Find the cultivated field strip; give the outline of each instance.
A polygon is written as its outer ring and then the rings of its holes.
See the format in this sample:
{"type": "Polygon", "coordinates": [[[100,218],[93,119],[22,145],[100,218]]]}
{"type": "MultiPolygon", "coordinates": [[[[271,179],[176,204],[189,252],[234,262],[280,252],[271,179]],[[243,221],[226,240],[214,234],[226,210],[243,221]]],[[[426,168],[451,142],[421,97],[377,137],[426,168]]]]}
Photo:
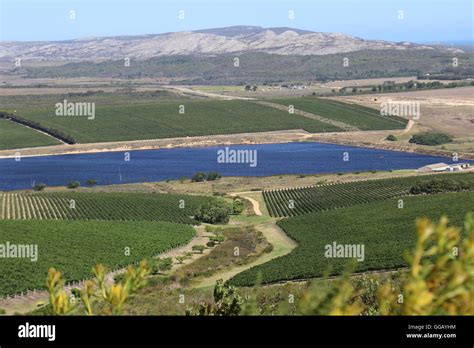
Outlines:
{"type": "MultiPolygon", "coordinates": [[[[415,176],[411,177],[360,181],[346,183],[315,186],[264,191],[263,196],[269,212],[271,216],[278,217],[288,217],[326,210],[345,207],[407,195],[411,187],[418,181],[434,177],[432,176],[415,176]]],[[[462,174],[445,174],[439,177],[447,179],[455,177],[456,179],[474,182],[474,173],[466,173],[462,174]]]]}
{"type": "Polygon", "coordinates": [[[395,116],[382,116],[378,110],[365,107],[360,105],[344,103],[339,101],[312,97],[306,97],[304,98],[295,98],[275,99],[270,101],[273,103],[284,105],[287,109],[289,105],[293,105],[295,109],[323,118],[346,130],[375,130],[398,129],[405,129],[408,120],[395,116]]]}
{"type": "MultiPolygon", "coordinates": [[[[305,117],[316,120],[319,122],[327,124],[335,128],[336,131],[342,130],[345,131],[358,131],[359,129],[346,123],[331,119],[323,117],[319,115],[301,110],[295,108],[293,113],[305,117]]],[[[288,112],[288,107],[280,104],[264,101],[259,101],[255,103],[262,105],[275,108],[283,111],[288,112]]]]}
{"type": "Polygon", "coordinates": [[[198,207],[213,198],[198,196],[181,195],[129,193],[125,194],[107,193],[23,193],[2,193],[0,199],[1,220],[28,220],[32,219],[43,220],[110,220],[133,221],[164,221],[190,224],[194,223],[192,217],[198,207]]]}
{"type": "Polygon", "coordinates": [[[19,116],[29,122],[36,122],[42,127],[61,134],[73,139],[76,143],[86,143],[141,140],[246,133],[292,130],[303,129],[311,133],[343,131],[340,128],[313,118],[304,117],[300,115],[289,115],[287,111],[261,105],[251,101],[233,100],[188,100],[184,101],[153,102],[136,105],[118,102],[113,105],[105,105],[98,107],[97,112],[100,116],[93,122],[84,121],[84,117],[66,118],[57,117],[51,110],[43,109],[23,110],[19,116]],[[185,106],[184,113],[179,113],[181,106],[185,106]]]}

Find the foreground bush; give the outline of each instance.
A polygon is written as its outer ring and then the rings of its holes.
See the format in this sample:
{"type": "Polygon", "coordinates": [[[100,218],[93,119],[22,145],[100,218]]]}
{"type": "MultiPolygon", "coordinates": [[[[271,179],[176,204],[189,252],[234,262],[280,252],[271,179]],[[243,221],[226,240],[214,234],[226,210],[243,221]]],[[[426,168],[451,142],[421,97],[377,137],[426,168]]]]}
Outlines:
{"type": "Polygon", "coordinates": [[[54,315],[61,315],[70,314],[81,309],[87,315],[101,314],[102,315],[117,315],[122,313],[125,302],[139,289],[143,287],[146,283],[146,278],[150,273],[150,269],[146,261],[142,261],[137,268],[130,266],[127,270],[122,279],[117,283],[110,285],[106,284],[107,269],[103,265],[98,265],[91,269],[96,279],[86,281],[85,285],[83,290],[74,289],[72,293],[73,296],[69,296],[64,289],[64,282],[62,273],[51,267],[48,272],[47,287],[49,294],[49,304],[54,315]]]}
{"type": "Polygon", "coordinates": [[[186,315],[217,316],[228,316],[237,315],[241,312],[244,301],[243,297],[237,293],[236,288],[223,282],[222,280],[217,280],[213,293],[213,302],[202,302],[196,307],[188,307],[186,310],[186,315]]]}

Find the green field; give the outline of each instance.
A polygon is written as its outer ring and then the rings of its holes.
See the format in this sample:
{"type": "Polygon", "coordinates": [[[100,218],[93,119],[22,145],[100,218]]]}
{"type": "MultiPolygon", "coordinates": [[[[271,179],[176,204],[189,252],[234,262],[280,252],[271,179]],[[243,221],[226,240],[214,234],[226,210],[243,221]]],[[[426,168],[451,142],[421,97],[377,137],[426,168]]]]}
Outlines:
{"type": "MultiPolygon", "coordinates": [[[[402,178],[395,178],[375,180],[359,181],[337,184],[333,184],[310,187],[263,191],[263,196],[270,215],[276,217],[286,217],[327,210],[388,199],[409,194],[410,188],[416,183],[420,181],[434,178],[431,174],[422,176],[414,176],[402,178]]],[[[435,178],[460,180],[474,184],[474,173],[458,173],[454,174],[444,174],[435,178]]]]}
{"type": "Polygon", "coordinates": [[[200,196],[166,194],[134,193],[79,193],[40,193],[28,194],[8,193],[0,194],[0,219],[11,220],[25,220],[29,219],[52,220],[60,219],[71,220],[111,220],[134,221],[164,221],[189,224],[197,223],[192,217],[199,206],[215,198],[200,196]]]}
{"type": "Polygon", "coordinates": [[[28,290],[44,288],[47,274],[49,267],[55,267],[64,273],[65,278],[68,282],[77,281],[91,277],[91,268],[98,263],[102,263],[110,269],[116,269],[139,261],[147,257],[151,257],[159,253],[186,243],[194,236],[195,230],[189,225],[161,222],[135,221],[131,222],[115,221],[48,221],[31,220],[27,221],[0,221],[0,245],[10,244],[38,244],[38,257],[36,262],[23,258],[0,258],[0,296],[17,293],[28,290]],[[125,248],[130,248],[131,252],[130,256],[125,256],[125,248]]]}
{"type": "Polygon", "coordinates": [[[9,149],[54,145],[60,144],[60,142],[46,135],[26,127],[4,119],[0,119],[0,150],[9,149]]]}
{"type": "Polygon", "coordinates": [[[296,129],[304,129],[310,132],[338,131],[340,129],[328,124],[268,107],[245,101],[188,101],[159,102],[136,105],[118,104],[114,106],[97,104],[95,120],[90,120],[84,116],[55,116],[54,104],[48,109],[21,110],[19,116],[38,122],[42,125],[51,129],[55,129],[72,137],[76,142],[81,143],[134,140],[192,136],[285,130],[296,129]],[[185,114],[179,114],[180,105],[184,106],[185,114]]]}
{"type": "Polygon", "coordinates": [[[243,272],[232,278],[231,283],[242,286],[253,285],[260,274],[263,283],[269,283],[288,280],[319,277],[329,270],[329,274],[339,274],[351,260],[346,258],[325,258],[325,246],[334,242],[341,244],[363,244],[365,249],[365,258],[363,262],[357,262],[356,272],[374,270],[391,269],[405,266],[404,251],[413,248],[416,240],[415,227],[415,218],[425,216],[436,220],[443,214],[449,217],[451,224],[461,226],[466,213],[473,210],[474,204],[474,194],[470,192],[440,194],[425,196],[413,196],[404,198],[404,209],[398,209],[398,198],[340,209],[309,214],[281,220],[278,224],[290,237],[297,241],[299,245],[294,251],[287,255],[243,272]]]}
{"type": "Polygon", "coordinates": [[[392,116],[388,117],[379,115],[381,111],[358,105],[345,103],[333,100],[310,97],[304,98],[297,98],[275,99],[270,101],[284,105],[293,105],[295,109],[299,109],[311,113],[330,119],[348,124],[363,130],[405,129],[407,121],[402,118],[392,116]]]}

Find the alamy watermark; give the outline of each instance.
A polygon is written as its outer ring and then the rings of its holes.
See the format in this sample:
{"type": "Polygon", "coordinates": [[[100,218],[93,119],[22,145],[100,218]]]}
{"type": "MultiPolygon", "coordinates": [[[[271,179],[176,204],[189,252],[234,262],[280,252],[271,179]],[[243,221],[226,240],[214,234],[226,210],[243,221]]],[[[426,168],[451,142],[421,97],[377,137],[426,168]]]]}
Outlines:
{"type": "Polygon", "coordinates": [[[217,162],[223,164],[249,164],[250,167],[257,167],[257,149],[250,150],[252,149],[241,149],[237,150],[228,148],[230,147],[225,147],[224,151],[223,149],[217,151],[217,162]]]}
{"type": "Polygon", "coordinates": [[[421,114],[420,111],[420,103],[412,101],[393,101],[389,100],[391,101],[381,103],[380,112],[381,116],[391,116],[410,117],[414,120],[419,119],[421,114]]]}
{"type": "Polygon", "coordinates": [[[38,258],[38,244],[12,244],[8,241],[4,244],[0,244],[0,259],[5,258],[21,258],[30,259],[31,262],[37,262],[38,258]]]}
{"type": "Polygon", "coordinates": [[[325,258],[355,258],[359,262],[363,262],[365,259],[365,244],[339,244],[335,241],[331,244],[325,244],[325,258]]]}
{"type": "Polygon", "coordinates": [[[68,102],[65,98],[62,103],[55,103],[55,112],[56,116],[86,116],[90,120],[95,120],[95,102],[68,102]]]}

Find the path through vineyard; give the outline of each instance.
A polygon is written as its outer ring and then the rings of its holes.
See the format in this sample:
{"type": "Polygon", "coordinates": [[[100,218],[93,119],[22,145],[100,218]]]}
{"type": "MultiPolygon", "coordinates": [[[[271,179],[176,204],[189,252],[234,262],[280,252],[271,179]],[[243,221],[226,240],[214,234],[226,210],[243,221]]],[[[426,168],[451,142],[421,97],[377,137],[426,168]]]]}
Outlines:
{"type": "Polygon", "coordinates": [[[223,279],[225,282],[237,274],[255,266],[268,262],[273,259],[289,254],[298,245],[295,241],[288,237],[285,232],[278,227],[274,221],[270,221],[254,226],[257,230],[261,231],[269,243],[273,245],[272,251],[263,255],[251,263],[231,268],[215,274],[210,277],[206,278],[193,286],[196,288],[202,288],[213,287],[218,279],[223,279]]]}
{"type": "Polygon", "coordinates": [[[261,211],[259,202],[249,196],[248,194],[255,194],[255,192],[261,192],[259,191],[256,191],[252,192],[247,192],[231,193],[230,196],[236,197],[234,196],[239,196],[249,201],[252,205],[255,215],[260,216],[262,215],[262,211],[261,211]]]}

